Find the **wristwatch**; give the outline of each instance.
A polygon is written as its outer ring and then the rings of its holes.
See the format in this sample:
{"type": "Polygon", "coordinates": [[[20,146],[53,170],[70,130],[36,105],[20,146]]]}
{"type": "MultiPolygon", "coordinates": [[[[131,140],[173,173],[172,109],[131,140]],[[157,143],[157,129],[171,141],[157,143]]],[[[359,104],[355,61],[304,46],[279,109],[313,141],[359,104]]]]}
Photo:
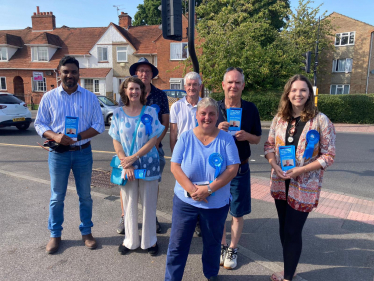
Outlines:
{"type": "Polygon", "coordinates": [[[77,141],[81,141],[82,138],[80,134],[78,134],[77,137],[77,141]]]}
{"type": "Polygon", "coordinates": [[[213,193],[211,189],[210,185],[207,185],[209,195],[211,195],[213,193]]]}

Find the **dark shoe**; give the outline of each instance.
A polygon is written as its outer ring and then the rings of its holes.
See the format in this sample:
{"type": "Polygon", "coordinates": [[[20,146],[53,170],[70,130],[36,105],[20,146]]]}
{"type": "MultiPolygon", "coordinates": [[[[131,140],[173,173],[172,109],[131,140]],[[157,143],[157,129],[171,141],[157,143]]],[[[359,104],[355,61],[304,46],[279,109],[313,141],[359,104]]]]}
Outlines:
{"type": "Polygon", "coordinates": [[[152,256],[156,256],[158,254],[159,248],[157,242],[156,242],[155,246],[148,248],[148,253],[152,256]]]}
{"type": "Polygon", "coordinates": [[[202,236],[201,231],[200,225],[200,221],[198,220],[195,228],[195,232],[198,237],[201,237],[202,236]]]}
{"type": "Polygon", "coordinates": [[[219,280],[218,277],[219,276],[215,276],[211,277],[207,280],[210,281],[214,281],[219,280]]]}
{"type": "Polygon", "coordinates": [[[82,235],[82,240],[84,241],[85,245],[87,248],[92,250],[97,248],[97,244],[93,236],[91,235],[93,234],[90,234],[86,235],[82,235]]]}
{"type": "Polygon", "coordinates": [[[121,216],[120,222],[117,228],[117,233],[119,234],[123,234],[125,233],[124,222],[124,218],[125,217],[121,216]]]}
{"type": "Polygon", "coordinates": [[[161,233],[162,231],[160,223],[159,224],[158,220],[156,216],[156,233],[161,233]]]}
{"type": "Polygon", "coordinates": [[[129,249],[122,244],[120,244],[118,250],[119,253],[120,251],[121,255],[124,255],[126,254],[131,250],[129,249]]]}
{"type": "Polygon", "coordinates": [[[49,254],[53,254],[58,251],[60,245],[61,239],[61,237],[51,237],[47,245],[46,246],[46,252],[49,254]]]}

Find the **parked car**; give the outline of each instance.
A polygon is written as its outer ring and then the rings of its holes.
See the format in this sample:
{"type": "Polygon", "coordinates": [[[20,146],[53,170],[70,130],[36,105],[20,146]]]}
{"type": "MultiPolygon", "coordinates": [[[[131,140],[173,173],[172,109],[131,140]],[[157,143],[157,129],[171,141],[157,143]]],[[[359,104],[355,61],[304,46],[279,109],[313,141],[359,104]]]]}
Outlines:
{"type": "Polygon", "coordinates": [[[7,127],[14,126],[21,130],[27,130],[32,122],[30,110],[27,108],[27,104],[12,94],[4,92],[0,92],[0,127],[7,127]]]}
{"type": "Polygon", "coordinates": [[[103,115],[104,121],[106,124],[111,125],[112,118],[113,114],[113,111],[118,107],[118,103],[114,100],[105,96],[99,96],[101,95],[97,96],[100,104],[102,113],[103,115]]]}
{"type": "Polygon", "coordinates": [[[167,96],[169,103],[169,107],[170,109],[171,105],[180,99],[186,96],[186,92],[185,90],[177,89],[165,89],[167,90],[163,90],[167,95],[167,96]]]}

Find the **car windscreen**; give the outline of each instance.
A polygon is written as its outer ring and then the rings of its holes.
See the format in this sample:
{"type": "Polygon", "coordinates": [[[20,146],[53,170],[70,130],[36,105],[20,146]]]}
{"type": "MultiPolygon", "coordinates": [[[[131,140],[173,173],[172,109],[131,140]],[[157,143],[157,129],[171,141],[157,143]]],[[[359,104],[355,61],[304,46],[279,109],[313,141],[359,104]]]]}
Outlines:
{"type": "Polygon", "coordinates": [[[119,104],[115,101],[109,98],[105,97],[98,97],[99,100],[104,104],[110,106],[115,106],[119,104]]]}
{"type": "Polygon", "coordinates": [[[21,100],[11,95],[4,95],[0,94],[0,104],[21,104],[22,102],[21,100]]]}

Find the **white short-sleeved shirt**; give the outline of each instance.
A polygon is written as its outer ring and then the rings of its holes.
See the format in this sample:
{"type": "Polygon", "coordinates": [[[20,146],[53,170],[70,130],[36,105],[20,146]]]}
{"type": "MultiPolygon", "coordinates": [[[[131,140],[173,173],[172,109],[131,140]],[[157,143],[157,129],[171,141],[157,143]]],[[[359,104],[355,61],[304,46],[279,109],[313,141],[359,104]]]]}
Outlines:
{"type": "MultiPolygon", "coordinates": [[[[114,139],[121,143],[126,156],[130,156],[131,145],[135,128],[140,116],[128,116],[121,106],[114,111],[111,126],[108,133],[114,139]]],[[[139,149],[145,145],[149,140],[156,136],[159,137],[164,130],[164,126],[159,122],[157,113],[155,108],[147,106],[144,112],[152,117],[152,124],[151,122],[152,132],[150,135],[146,135],[146,130],[145,126],[141,121],[138,128],[133,150],[132,155],[139,151],[139,149]]],[[[145,180],[149,181],[159,179],[160,173],[159,155],[157,150],[154,146],[148,153],[133,163],[134,169],[147,169],[145,180]]]]}
{"type": "MultiPolygon", "coordinates": [[[[220,169],[220,173],[221,175],[227,166],[240,163],[238,151],[233,137],[228,133],[221,130],[220,131],[215,139],[209,144],[205,146],[195,135],[192,129],[183,133],[176,144],[172,156],[171,162],[181,164],[181,168],[184,173],[192,183],[201,182],[210,182],[214,180],[215,170],[216,169],[209,164],[209,158],[211,154],[216,153],[222,154],[223,162],[220,169]]],[[[188,204],[201,208],[208,209],[221,208],[229,203],[230,193],[230,182],[218,190],[212,195],[207,198],[208,203],[201,201],[196,201],[191,198],[187,198],[184,194],[185,189],[176,181],[174,192],[178,198],[188,204]]]]}
{"type": "MultiPolygon", "coordinates": [[[[174,123],[177,124],[178,133],[177,138],[178,140],[180,137],[181,133],[192,129],[196,127],[196,123],[197,123],[196,117],[197,105],[193,106],[186,100],[186,96],[172,105],[170,111],[170,123],[174,123]]],[[[201,100],[200,96],[199,98],[199,102],[201,100]]]]}

